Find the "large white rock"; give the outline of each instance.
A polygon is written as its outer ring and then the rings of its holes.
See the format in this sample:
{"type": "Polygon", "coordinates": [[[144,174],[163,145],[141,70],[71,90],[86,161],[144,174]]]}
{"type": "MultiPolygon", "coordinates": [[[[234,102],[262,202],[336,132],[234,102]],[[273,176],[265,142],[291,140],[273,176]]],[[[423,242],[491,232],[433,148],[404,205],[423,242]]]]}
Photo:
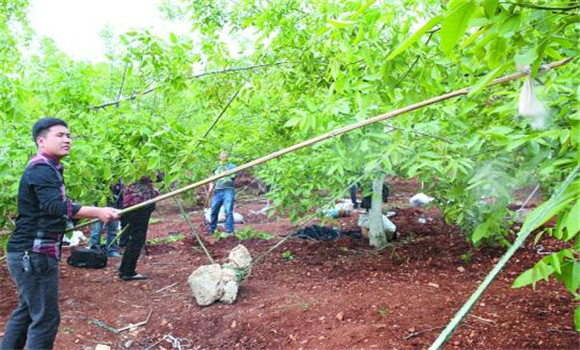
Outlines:
{"type": "Polygon", "coordinates": [[[222,277],[223,275],[222,270],[219,264],[214,264],[210,265],[201,266],[192,273],[188,278],[188,282],[196,299],[197,303],[202,306],[210,305],[221,298],[223,294],[223,287],[221,283],[222,277]]]}
{"type": "Polygon", "coordinates": [[[220,299],[221,302],[228,304],[232,304],[236,300],[239,287],[239,284],[235,281],[230,281],[223,286],[223,294],[221,298],[220,299]]]}
{"type": "Polygon", "coordinates": [[[240,244],[230,251],[228,258],[230,263],[236,268],[245,269],[249,267],[251,263],[252,259],[250,254],[246,247],[240,244]]]}
{"type": "Polygon", "coordinates": [[[250,253],[244,245],[238,245],[229,253],[228,262],[220,266],[219,264],[207,265],[202,266],[197,269],[189,276],[188,281],[198,304],[202,306],[206,306],[218,301],[230,304],[236,301],[240,280],[248,275],[252,260],[250,253]],[[244,273],[242,277],[241,273],[244,273]]]}

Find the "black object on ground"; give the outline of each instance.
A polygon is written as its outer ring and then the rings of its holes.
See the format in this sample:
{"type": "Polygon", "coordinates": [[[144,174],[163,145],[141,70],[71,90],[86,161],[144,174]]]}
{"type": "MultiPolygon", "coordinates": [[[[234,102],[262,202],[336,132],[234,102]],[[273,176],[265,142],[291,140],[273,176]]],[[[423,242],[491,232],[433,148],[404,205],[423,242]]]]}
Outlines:
{"type": "Polygon", "coordinates": [[[324,240],[326,241],[331,240],[336,240],[340,236],[340,232],[333,228],[315,225],[313,225],[302,229],[292,234],[296,237],[305,239],[324,240]]]}
{"type": "Polygon", "coordinates": [[[91,249],[83,248],[79,248],[72,251],[70,256],[68,257],[67,262],[70,266],[77,267],[86,268],[99,269],[103,268],[107,266],[107,255],[100,251],[91,249]]]}
{"type": "Polygon", "coordinates": [[[340,231],[334,228],[321,226],[317,225],[311,225],[292,234],[294,236],[299,238],[316,240],[325,241],[335,240],[342,236],[349,236],[355,238],[361,238],[361,231],[340,231]]]}

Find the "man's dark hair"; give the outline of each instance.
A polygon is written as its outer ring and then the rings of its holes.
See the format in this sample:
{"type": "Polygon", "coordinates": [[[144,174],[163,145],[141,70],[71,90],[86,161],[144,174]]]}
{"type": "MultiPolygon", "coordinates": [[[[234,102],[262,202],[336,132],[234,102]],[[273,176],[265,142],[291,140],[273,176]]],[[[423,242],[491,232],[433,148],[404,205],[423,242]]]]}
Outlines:
{"type": "Polygon", "coordinates": [[[41,136],[42,137],[46,136],[50,128],[54,126],[61,125],[68,128],[67,123],[61,119],[52,117],[46,117],[38,120],[34,125],[32,129],[32,136],[33,140],[36,144],[37,137],[41,136]]]}

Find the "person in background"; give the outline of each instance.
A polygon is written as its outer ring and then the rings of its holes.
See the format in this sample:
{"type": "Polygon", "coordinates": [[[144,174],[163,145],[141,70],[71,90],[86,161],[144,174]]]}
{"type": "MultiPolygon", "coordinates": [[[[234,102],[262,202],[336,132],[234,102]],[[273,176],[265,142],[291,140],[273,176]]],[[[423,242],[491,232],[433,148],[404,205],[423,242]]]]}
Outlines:
{"type": "MultiPolygon", "coordinates": [[[[155,202],[146,206],[127,213],[123,215],[123,219],[124,225],[128,225],[125,234],[128,240],[119,269],[119,278],[125,281],[138,280],[143,280],[148,278],[147,276],[136,272],[137,261],[145,244],[149,221],[152,213],[155,209],[155,202]]],[[[147,201],[159,195],[159,191],[156,190],[150,178],[144,175],[137,181],[124,188],[123,195],[123,208],[128,208],[147,201]]]]}
{"type": "MultiPolygon", "coordinates": [[[[115,220],[107,223],[106,226],[107,231],[106,242],[106,253],[108,257],[114,258],[118,258],[122,256],[118,251],[118,244],[115,240],[119,226],[119,220],[115,220]]],[[[107,204],[110,207],[121,209],[123,197],[122,193],[123,189],[123,184],[121,179],[118,182],[110,186],[112,196],[108,199],[107,204]]],[[[89,247],[93,249],[100,250],[101,248],[100,243],[102,230],[105,224],[100,221],[96,221],[91,227],[89,247]]]]}
{"type": "MultiPolygon", "coordinates": [[[[229,236],[234,234],[234,205],[235,199],[234,180],[236,176],[235,174],[222,178],[211,184],[209,192],[213,194],[211,205],[211,219],[208,230],[208,234],[213,234],[217,227],[219,212],[223,205],[226,217],[225,225],[226,227],[226,232],[229,236]]],[[[227,163],[228,157],[228,153],[222,151],[219,155],[219,166],[213,171],[213,175],[218,175],[224,172],[235,168],[235,165],[231,163],[227,163]]]]}
{"type": "Polygon", "coordinates": [[[349,188],[350,196],[353,207],[355,209],[359,207],[359,205],[357,201],[357,194],[358,184],[354,183],[349,186],[349,188]]]}
{"type": "Polygon", "coordinates": [[[37,148],[37,153],[29,162],[21,178],[18,193],[18,212],[15,231],[11,234],[7,246],[7,262],[10,274],[18,290],[18,304],[10,316],[0,345],[0,349],[49,349],[53,348],[60,321],[59,298],[59,261],[61,257],[62,240],[68,220],[84,218],[95,218],[107,222],[118,219],[117,209],[82,206],[67,199],[61,159],[69,155],[72,143],[71,136],[67,123],[58,118],[40,118],[32,127],[32,136],[37,148]]]}

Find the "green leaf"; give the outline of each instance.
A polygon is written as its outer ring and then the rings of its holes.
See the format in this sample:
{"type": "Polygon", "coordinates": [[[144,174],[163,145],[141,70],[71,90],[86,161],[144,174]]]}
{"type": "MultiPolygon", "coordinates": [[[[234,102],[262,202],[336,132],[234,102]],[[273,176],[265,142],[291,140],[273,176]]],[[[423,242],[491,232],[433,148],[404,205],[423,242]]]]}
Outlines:
{"type": "Polygon", "coordinates": [[[356,17],[361,14],[365,11],[377,1],[375,0],[370,0],[359,8],[358,10],[351,15],[350,15],[346,18],[352,18],[356,17]]]}
{"type": "Polygon", "coordinates": [[[505,70],[506,67],[508,67],[508,63],[504,63],[503,65],[499,66],[490,72],[480,79],[479,79],[477,83],[471,87],[468,96],[472,96],[476,94],[483,89],[496,77],[505,70]]]}
{"type": "Polygon", "coordinates": [[[567,232],[564,240],[567,241],[576,235],[580,229],[580,198],[569,211],[568,216],[566,223],[566,228],[567,232]]]}
{"type": "Polygon", "coordinates": [[[501,24],[498,30],[498,34],[501,36],[506,37],[512,36],[514,32],[518,31],[520,27],[521,15],[519,14],[515,14],[510,17],[501,24]]]}
{"type": "Polygon", "coordinates": [[[512,285],[512,288],[520,288],[531,284],[535,282],[532,277],[533,277],[533,269],[528,269],[519,276],[515,280],[512,285]]]}
{"type": "Polygon", "coordinates": [[[292,117],[294,118],[290,118],[284,125],[284,127],[294,127],[298,125],[302,120],[304,118],[296,117],[292,117]]]}
{"type": "Polygon", "coordinates": [[[540,215],[544,210],[547,206],[548,202],[544,203],[532,211],[526,218],[523,225],[522,230],[528,229],[533,230],[540,226],[544,224],[560,211],[573,200],[571,199],[566,199],[559,202],[550,210],[543,214],[540,218],[540,215]]]}
{"type": "Polygon", "coordinates": [[[404,51],[416,41],[424,34],[436,25],[440,23],[444,19],[440,15],[432,18],[416,32],[410,37],[405,40],[397,47],[390,53],[386,60],[391,60],[397,56],[404,51]]]}
{"type": "Polygon", "coordinates": [[[536,50],[535,50],[528,48],[522,53],[519,53],[515,55],[514,60],[517,67],[523,67],[527,65],[531,65],[536,59],[537,58],[537,54],[536,50]]]}
{"type": "Polygon", "coordinates": [[[483,5],[486,16],[489,18],[495,15],[499,2],[499,0],[485,0],[483,5]]]}
{"type": "Polygon", "coordinates": [[[560,274],[561,273],[560,260],[557,254],[555,253],[550,255],[548,261],[549,259],[550,264],[554,269],[556,273],[560,274]]]}
{"type": "Polygon", "coordinates": [[[551,266],[547,264],[542,260],[541,260],[535,265],[534,269],[534,273],[537,279],[536,281],[543,279],[547,281],[549,277],[554,271],[554,270],[551,266]]]}
{"type": "Polygon", "coordinates": [[[574,311],[574,318],[575,330],[576,332],[580,332],[580,306],[577,306],[574,311]]]}
{"type": "Polygon", "coordinates": [[[147,165],[147,171],[155,169],[158,165],[160,160],[159,155],[157,155],[149,158],[147,165]]]}
{"type": "Polygon", "coordinates": [[[475,243],[479,242],[483,237],[485,237],[488,232],[488,228],[489,226],[487,222],[483,222],[485,223],[480,224],[476,227],[472,236],[472,241],[475,243]]]}
{"type": "Polygon", "coordinates": [[[457,1],[458,5],[451,9],[443,21],[441,32],[441,44],[444,51],[449,54],[461,36],[464,34],[470,20],[476,8],[474,1],[457,1]]]}
{"type": "Polygon", "coordinates": [[[328,21],[333,27],[340,28],[347,28],[352,26],[357,23],[354,21],[347,21],[343,20],[329,19],[328,21]]]}
{"type": "Polygon", "coordinates": [[[567,289],[572,293],[577,293],[580,285],[580,263],[576,262],[577,261],[572,261],[572,262],[562,265],[562,271],[561,276],[567,289]]]}

